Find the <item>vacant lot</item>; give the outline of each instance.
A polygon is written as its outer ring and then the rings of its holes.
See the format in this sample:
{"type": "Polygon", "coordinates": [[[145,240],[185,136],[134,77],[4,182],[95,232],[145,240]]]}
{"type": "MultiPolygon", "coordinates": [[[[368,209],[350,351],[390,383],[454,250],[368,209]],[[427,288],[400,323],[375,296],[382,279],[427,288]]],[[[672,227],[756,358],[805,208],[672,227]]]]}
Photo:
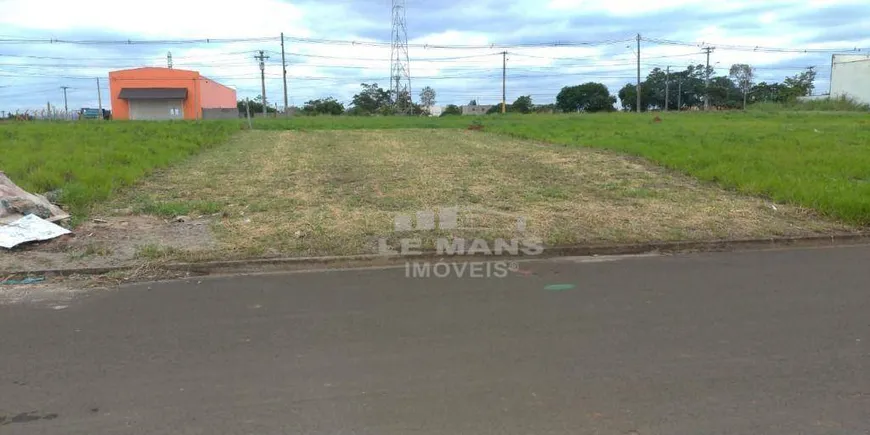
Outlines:
{"type": "Polygon", "coordinates": [[[379,238],[395,239],[393,216],[456,206],[460,211],[460,230],[418,232],[430,247],[435,236],[518,238],[517,217],[526,218],[526,235],[540,238],[550,245],[756,237],[824,233],[843,230],[842,226],[816,218],[804,210],[780,205],[776,210],[763,200],[745,197],[609,152],[577,147],[560,147],[493,134],[452,130],[411,130],[329,131],[251,131],[238,134],[228,145],[212,149],[145,180],[105,209],[131,206],[137,211],[165,216],[218,214],[214,228],[223,256],[281,255],[325,255],[374,253],[379,238]]]}
{"type": "Polygon", "coordinates": [[[61,202],[76,216],[81,216],[96,202],[107,199],[113,191],[132,184],[156,168],[163,167],[208,148],[224,142],[240,127],[232,122],[187,123],[181,122],[154,123],[150,122],[85,122],[73,123],[25,122],[13,123],[0,123],[0,169],[25,190],[40,193],[62,188],[61,202]]]}
{"type": "Polygon", "coordinates": [[[304,129],[424,127],[463,128],[474,120],[482,122],[486,131],[509,134],[515,137],[566,145],[605,148],[643,157],[664,166],[739,192],[814,209],[829,216],[860,226],[870,225],[870,117],[865,113],[823,112],[736,112],[730,113],[585,114],[581,115],[520,115],[426,119],[308,117],[289,120],[262,120],[254,126],[259,129],[304,129]],[[662,122],[654,122],[654,116],[659,116],[662,122]]]}

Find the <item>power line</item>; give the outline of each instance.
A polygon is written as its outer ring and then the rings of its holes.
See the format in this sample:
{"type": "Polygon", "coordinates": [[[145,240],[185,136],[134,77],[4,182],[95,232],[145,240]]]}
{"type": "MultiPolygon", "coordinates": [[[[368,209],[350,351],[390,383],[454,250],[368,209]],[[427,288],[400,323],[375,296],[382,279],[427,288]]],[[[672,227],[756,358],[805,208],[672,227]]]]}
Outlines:
{"type": "Polygon", "coordinates": [[[693,46],[702,48],[713,46],[723,50],[743,51],[766,52],[797,53],[828,53],[851,52],[868,51],[868,48],[861,48],[857,47],[832,49],[824,48],[785,48],[723,44],[717,44],[706,42],[692,42],[652,38],[644,38],[644,41],[664,45],[693,46]]]}
{"type": "Polygon", "coordinates": [[[4,38],[0,38],[0,44],[62,44],[85,45],[153,45],[186,44],[220,44],[231,43],[254,42],[277,41],[278,37],[274,36],[270,37],[240,38],[214,38],[192,39],[164,40],[134,40],[130,39],[124,40],[79,40],[57,39],[52,38],[48,39],[4,38]]]}

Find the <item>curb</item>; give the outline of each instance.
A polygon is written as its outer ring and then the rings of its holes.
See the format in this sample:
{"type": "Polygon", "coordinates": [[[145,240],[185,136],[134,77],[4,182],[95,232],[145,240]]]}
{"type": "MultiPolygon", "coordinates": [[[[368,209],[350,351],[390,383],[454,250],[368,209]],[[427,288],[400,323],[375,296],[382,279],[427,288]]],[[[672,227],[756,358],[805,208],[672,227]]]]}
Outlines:
{"type": "MultiPolygon", "coordinates": [[[[697,241],[660,242],[612,245],[577,245],[545,248],[543,254],[537,256],[489,255],[462,256],[466,258],[504,259],[549,259],[563,257],[621,255],[633,255],[653,253],[673,253],[740,251],[786,248],[826,247],[870,244],[870,233],[838,234],[826,236],[792,237],[779,237],[764,239],[752,239],[697,241]]],[[[305,257],[286,257],[239,260],[229,260],[183,263],[153,264],[154,268],[174,272],[182,272],[199,275],[253,273],[268,271],[288,271],[333,269],[355,267],[382,267],[399,265],[409,261],[436,261],[451,257],[431,251],[413,256],[394,255],[390,256],[372,255],[305,257]]],[[[40,275],[45,276],[100,275],[112,272],[138,270],[142,265],[69,269],[53,269],[11,272],[0,272],[0,277],[15,277],[40,275]]]]}

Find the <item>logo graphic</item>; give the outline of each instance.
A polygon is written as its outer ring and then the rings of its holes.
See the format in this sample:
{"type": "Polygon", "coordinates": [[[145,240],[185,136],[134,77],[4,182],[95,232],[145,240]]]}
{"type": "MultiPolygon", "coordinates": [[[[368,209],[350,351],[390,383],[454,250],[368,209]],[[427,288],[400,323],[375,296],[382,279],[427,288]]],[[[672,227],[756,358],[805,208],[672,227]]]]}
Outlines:
{"type": "MultiPolygon", "coordinates": [[[[515,232],[522,237],[517,238],[488,240],[480,238],[468,239],[457,237],[439,237],[434,240],[434,251],[430,248],[427,252],[442,256],[459,257],[540,255],[543,251],[543,244],[541,240],[526,236],[526,219],[518,216],[515,220],[515,232]]],[[[426,261],[406,261],[406,278],[444,278],[448,277],[491,278],[502,278],[507,276],[509,272],[518,272],[519,268],[516,262],[500,261],[447,261],[441,260],[436,262],[426,261]]],[[[411,236],[420,233],[439,231],[472,232],[476,230],[487,230],[485,227],[459,226],[459,209],[455,207],[439,208],[437,213],[433,210],[418,211],[413,214],[400,214],[393,218],[393,233],[411,236]]],[[[378,243],[378,252],[383,255],[419,256],[424,254],[422,237],[401,237],[397,244],[391,245],[387,239],[381,238],[378,243]]]]}

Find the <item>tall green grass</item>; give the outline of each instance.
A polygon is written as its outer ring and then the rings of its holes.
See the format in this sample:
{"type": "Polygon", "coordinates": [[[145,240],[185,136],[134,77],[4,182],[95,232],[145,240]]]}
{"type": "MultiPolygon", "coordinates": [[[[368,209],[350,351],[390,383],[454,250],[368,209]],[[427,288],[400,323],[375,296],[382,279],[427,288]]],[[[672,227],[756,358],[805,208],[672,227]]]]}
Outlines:
{"type": "Polygon", "coordinates": [[[515,137],[566,145],[604,148],[642,157],[664,166],[743,193],[767,197],[775,201],[801,205],[853,224],[870,225],[870,115],[852,111],[812,111],[835,107],[854,109],[853,102],[836,100],[798,103],[801,110],[788,110],[789,106],[768,106],[768,110],[740,112],[628,114],[492,115],[482,117],[458,116],[439,118],[402,117],[302,117],[280,120],[261,120],[253,126],[258,129],[463,128],[480,119],[485,131],[507,134],[515,137]],[[663,121],[653,122],[657,115],[663,121]]]}
{"type": "MultiPolygon", "coordinates": [[[[852,224],[870,225],[870,115],[863,113],[770,110],[766,111],[699,113],[657,113],[662,122],[654,122],[654,114],[495,115],[482,117],[454,116],[439,118],[417,117],[303,117],[254,120],[254,128],[267,130],[312,129],[466,128],[475,120],[481,120],[485,131],[558,144],[604,148],[642,157],[664,166],[737,191],[810,208],[852,224]]],[[[91,204],[109,197],[116,189],[129,185],[154,170],[225,141],[247,123],[234,121],[184,122],[0,123],[0,168],[25,189],[39,193],[62,187],[62,200],[73,213],[84,213],[91,204]]]]}
{"type": "Polygon", "coordinates": [[[95,122],[68,123],[38,122],[12,122],[0,123],[0,169],[23,189],[37,193],[61,189],[60,202],[75,215],[86,214],[90,205],[107,198],[117,189],[130,185],[155,170],[225,141],[240,128],[237,122],[95,122]]]}
{"type": "Polygon", "coordinates": [[[524,122],[497,122],[487,124],[487,130],[504,133],[517,137],[573,146],[604,148],[642,157],[667,167],[742,193],[766,197],[776,201],[800,205],[852,224],[870,226],[870,115],[855,113],[813,112],[735,113],[659,113],[662,122],[653,122],[653,115],[606,114],[595,115],[537,117],[524,122]]]}
{"type": "Polygon", "coordinates": [[[749,110],[756,111],[776,112],[779,111],[824,111],[847,112],[866,112],[870,111],[870,105],[858,102],[845,96],[841,96],[837,98],[828,98],[815,100],[801,101],[795,101],[787,103],[775,103],[771,102],[757,103],[749,106],[749,110]]]}

